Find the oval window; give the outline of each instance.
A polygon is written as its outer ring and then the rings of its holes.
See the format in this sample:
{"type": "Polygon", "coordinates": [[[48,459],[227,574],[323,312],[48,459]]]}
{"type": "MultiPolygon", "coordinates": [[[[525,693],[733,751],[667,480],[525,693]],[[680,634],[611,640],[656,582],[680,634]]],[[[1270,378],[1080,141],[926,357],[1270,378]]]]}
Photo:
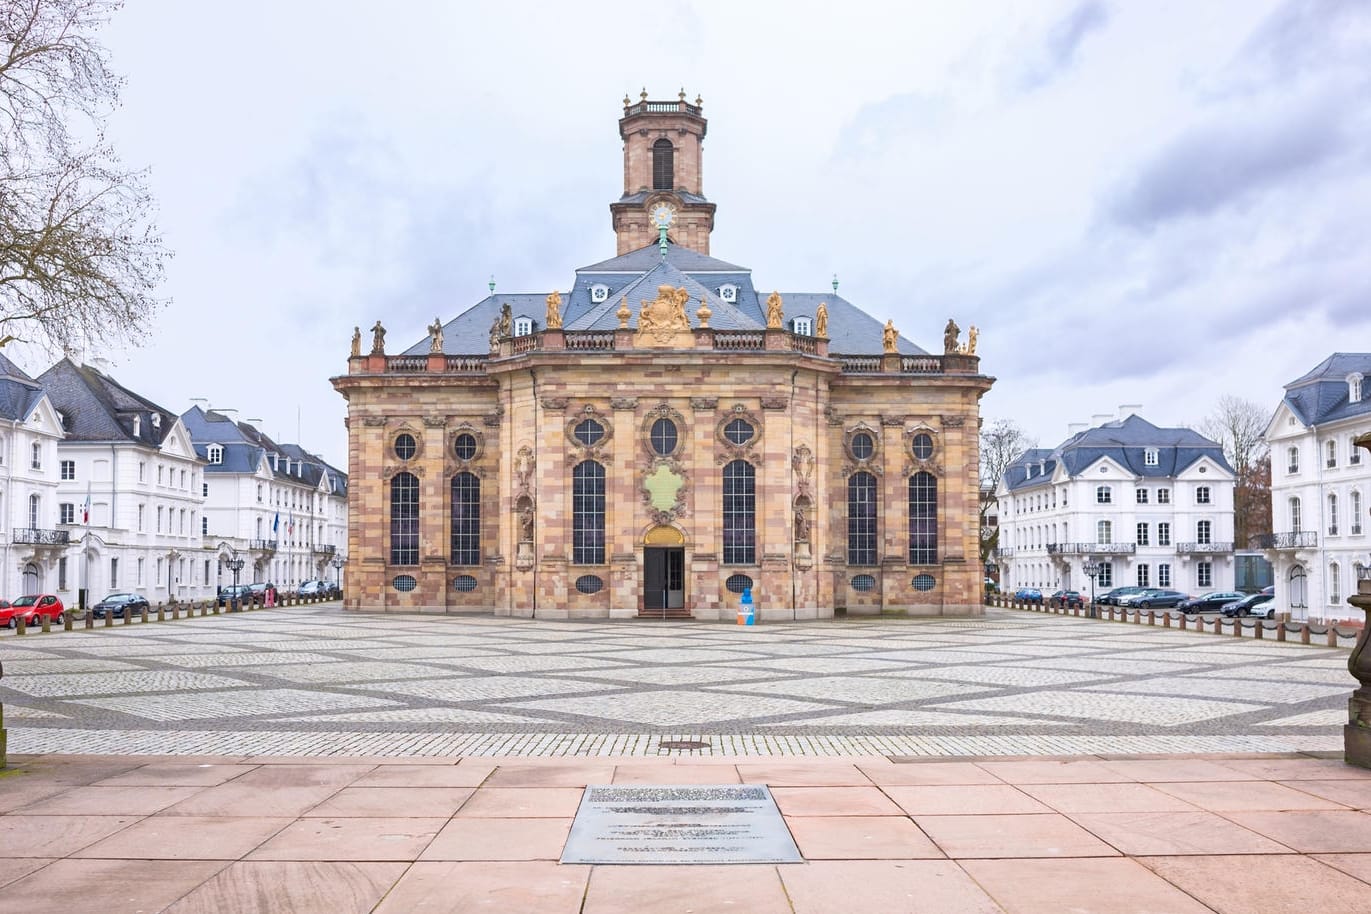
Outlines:
{"type": "Polygon", "coordinates": [[[477,442],[475,436],[469,433],[462,433],[457,436],[454,442],[454,450],[455,454],[459,459],[466,460],[470,460],[476,455],[477,447],[477,442]]]}
{"type": "Polygon", "coordinates": [[[735,418],[725,426],[725,436],[727,440],[736,445],[743,445],[752,439],[754,435],[753,425],[741,418],[735,418]]]}
{"type": "Polygon", "coordinates": [[[862,592],[868,592],[875,589],[876,583],[874,576],[867,574],[861,574],[853,577],[850,582],[852,588],[857,591],[862,592]]]}
{"type": "Polygon", "coordinates": [[[581,445],[590,446],[595,444],[604,438],[604,428],[598,421],[591,419],[586,419],[578,423],[574,431],[574,437],[581,445]]]}
{"type": "Polygon", "coordinates": [[[417,443],[414,437],[407,433],[401,433],[395,440],[394,447],[396,456],[403,460],[409,460],[414,456],[417,450],[417,443]]]}
{"type": "Polygon", "coordinates": [[[863,432],[852,435],[851,444],[851,449],[854,456],[858,459],[865,460],[870,458],[874,452],[874,442],[872,436],[863,432]]]}
{"type": "Polygon", "coordinates": [[[668,456],[675,451],[678,441],[678,435],[675,423],[668,418],[658,418],[651,427],[650,440],[653,451],[659,455],[668,456]]]}
{"type": "Polygon", "coordinates": [[[929,574],[919,574],[914,577],[911,582],[914,589],[918,591],[929,591],[935,588],[936,582],[934,577],[929,574]]]}
{"type": "Polygon", "coordinates": [[[912,448],[914,456],[921,460],[925,460],[932,456],[934,447],[931,435],[924,433],[919,433],[914,436],[912,444],[912,448]]]}
{"type": "Polygon", "coordinates": [[[753,579],[746,575],[740,574],[733,574],[726,581],[726,588],[729,592],[740,594],[747,590],[752,589],[754,585],[753,579]]]}
{"type": "Polygon", "coordinates": [[[453,589],[460,592],[469,592],[474,591],[477,587],[477,579],[470,575],[462,575],[457,577],[453,581],[453,589]]]}
{"type": "Polygon", "coordinates": [[[417,586],[417,581],[412,575],[399,575],[393,579],[392,583],[395,590],[402,592],[414,591],[417,586]]]}
{"type": "Polygon", "coordinates": [[[593,575],[584,575],[577,578],[575,584],[577,591],[583,594],[594,594],[603,589],[603,582],[600,577],[593,575]]]}

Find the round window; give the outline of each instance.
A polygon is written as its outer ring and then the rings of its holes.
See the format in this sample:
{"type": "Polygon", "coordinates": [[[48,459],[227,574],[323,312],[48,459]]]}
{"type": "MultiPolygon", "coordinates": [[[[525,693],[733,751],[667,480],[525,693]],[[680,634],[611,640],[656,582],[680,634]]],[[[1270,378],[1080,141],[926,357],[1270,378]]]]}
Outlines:
{"type": "Polygon", "coordinates": [[[412,575],[399,575],[394,578],[392,583],[395,590],[402,592],[414,591],[417,586],[417,581],[412,575]]]}
{"type": "Polygon", "coordinates": [[[453,589],[460,592],[469,592],[474,591],[477,587],[477,579],[470,575],[461,575],[453,579],[453,589]]]}
{"type": "Polygon", "coordinates": [[[861,592],[868,592],[875,589],[876,583],[874,576],[866,574],[861,574],[853,577],[850,582],[851,587],[855,590],[861,592]]]}
{"type": "Polygon", "coordinates": [[[725,585],[727,590],[733,593],[741,594],[746,590],[753,588],[754,584],[753,579],[746,575],[740,574],[734,574],[727,579],[725,585]]]}
{"type": "Polygon", "coordinates": [[[603,582],[600,577],[593,575],[584,575],[577,578],[575,584],[577,591],[583,594],[594,594],[603,589],[603,582]]]}
{"type": "Polygon", "coordinates": [[[924,433],[919,433],[914,436],[912,444],[912,449],[915,457],[924,461],[933,455],[933,440],[930,434],[924,433]]]}
{"type": "Polygon", "coordinates": [[[669,455],[675,451],[678,441],[678,435],[675,423],[668,418],[659,418],[653,424],[650,434],[650,440],[653,451],[661,456],[669,455]]]}
{"type": "Polygon", "coordinates": [[[736,417],[725,426],[725,436],[727,440],[736,445],[744,445],[754,437],[754,428],[748,421],[736,417]]]}
{"type": "Polygon", "coordinates": [[[911,582],[914,589],[918,591],[929,591],[935,588],[936,582],[934,577],[929,574],[919,574],[914,577],[911,582]]]}
{"type": "Polygon", "coordinates": [[[851,449],[854,456],[858,459],[865,460],[870,458],[874,452],[874,442],[872,436],[864,432],[860,432],[852,436],[851,443],[851,449]]]}
{"type": "Polygon", "coordinates": [[[402,460],[409,460],[414,456],[417,450],[417,444],[415,438],[411,435],[407,433],[401,433],[395,440],[394,447],[396,455],[402,460]]]}
{"type": "Polygon", "coordinates": [[[584,446],[592,446],[604,438],[604,428],[598,421],[591,419],[586,419],[577,424],[574,431],[574,438],[584,446]]]}
{"type": "Polygon", "coordinates": [[[466,460],[470,460],[476,455],[477,447],[477,442],[475,436],[469,433],[461,433],[455,438],[454,445],[454,452],[459,459],[466,460]]]}

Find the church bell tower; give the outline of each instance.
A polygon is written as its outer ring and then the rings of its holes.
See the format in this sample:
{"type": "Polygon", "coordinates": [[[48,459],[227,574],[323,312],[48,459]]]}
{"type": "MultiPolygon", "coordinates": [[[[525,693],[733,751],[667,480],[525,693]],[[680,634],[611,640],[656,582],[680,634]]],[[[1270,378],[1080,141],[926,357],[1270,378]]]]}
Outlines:
{"type": "Polygon", "coordinates": [[[624,147],[624,190],[622,198],[610,205],[619,256],[658,241],[660,223],[668,221],[667,236],[674,244],[708,255],[716,205],[704,198],[702,184],[702,146],[708,122],[702,115],[702,99],[697,97],[693,104],[686,100],[684,89],[674,101],[649,101],[645,89],[636,104],[624,97],[624,113],[618,124],[624,147]]]}

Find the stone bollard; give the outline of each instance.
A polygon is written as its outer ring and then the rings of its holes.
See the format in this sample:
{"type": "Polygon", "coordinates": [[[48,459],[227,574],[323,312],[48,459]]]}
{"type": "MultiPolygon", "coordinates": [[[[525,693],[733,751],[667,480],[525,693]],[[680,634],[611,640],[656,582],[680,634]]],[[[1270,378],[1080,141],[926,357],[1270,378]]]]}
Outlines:
{"type": "MultiPolygon", "coordinates": [[[[1242,637],[1242,629],[1243,625],[1240,619],[1235,616],[1233,621],[1234,629],[1233,633],[1235,637],[1242,637]]],[[[1258,619],[1258,626],[1260,623],[1258,619]]]]}
{"type": "Polygon", "coordinates": [[[26,633],[27,627],[24,617],[20,616],[15,616],[16,626],[15,630],[16,632],[16,636],[22,636],[26,633]]]}
{"type": "Polygon", "coordinates": [[[1300,635],[1300,643],[1304,645],[1310,644],[1310,629],[1307,621],[1301,624],[1300,635]]]}
{"type": "Polygon", "coordinates": [[[1283,619],[1277,622],[1276,633],[1276,640],[1279,642],[1286,642],[1286,623],[1283,619]]]}
{"type": "Polygon", "coordinates": [[[103,620],[104,627],[113,627],[113,616],[111,612],[107,611],[106,610],[103,620]]]}
{"type": "Polygon", "coordinates": [[[63,626],[65,631],[71,631],[73,628],[73,622],[72,615],[69,613],[64,614],[63,626]]]}
{"type": "Polygon", "coordinates": [[[93,610],[88,609],[85,616],[84,623],[86,629],[92,629],[94,626],[94,617],[93,610]]]}
{"type": "MultiPolygon", "coordinates": [[[[180,616],[179,606],[176,604],[171,605],[172,619],[175,620],[179,620],[180,616]]],[[[159,604],[159,611],[161,607],[161,604],[159,604]]]]}
{"type": "Polygon", "coordinates": [[[1170,612],[1165,612],[1162,617],[1163,627],[1167,628],[1171,628],[1171,616],[1170,612]]]}
{"type": "Polygon", "coordinates": [[[1178,626],[1181,631],[1185,631],[1187,628],[1188,616],[1185,614],[1181,614],[1178,618],[1178,626]]]}
{"type": "Polygon", "coordinates": [[[1155,624],[1155,611],[1150,609],[1149,610],[1147,616],[1147,623],[1149,627],[1154,626],[1155,624]]]}
{"type": "Polygon", "coordinates": [[[40,615],[40,627],[41,633],[46,634],[51,633],[51,617],[47,615],[40,615]]]}
{"type": "Polygon", "coordinates": [[[1338,633],[1335,624],[1329,624],[1327,630],[1327,647],[1337,647],[1338,643],[1338,633]]]}
{"type": "Polygon", "coordinates": [[[157,621],[161,622],[165,621],[165,611],[163,606],[159,603],[157,607],[157,621]]]}
{"type": "Polygon", "coordinates": [[[149,620],[149,607],[145,605],[140,610],[140,624],[146,624],[149,620]]]}
{"type": "Polygon", "coordinates": [[[128,625],[132,624],[133,618],[133,612],[126,606],[122,615],[124,625],[128,625]]]}
{"type": "Polygon", "coordinates": [[[1254,630],[1254,638],[1261,641],[1264,637],[1264,624],[1263,620],[1259,619],[1255,621],[1254,630]]]}

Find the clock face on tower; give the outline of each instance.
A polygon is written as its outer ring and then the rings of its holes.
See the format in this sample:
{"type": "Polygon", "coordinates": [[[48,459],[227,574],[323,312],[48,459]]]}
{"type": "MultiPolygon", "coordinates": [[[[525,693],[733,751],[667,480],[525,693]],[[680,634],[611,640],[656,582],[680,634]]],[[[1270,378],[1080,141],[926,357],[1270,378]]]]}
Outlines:
{"type": "Polygon", "coordinates": [[[676,210],[674,206],[667,202],[662,202],[653,206],[650,211],[650,217],[655,227],[661,229],[670,227],[676,215],[676,210]]]}

